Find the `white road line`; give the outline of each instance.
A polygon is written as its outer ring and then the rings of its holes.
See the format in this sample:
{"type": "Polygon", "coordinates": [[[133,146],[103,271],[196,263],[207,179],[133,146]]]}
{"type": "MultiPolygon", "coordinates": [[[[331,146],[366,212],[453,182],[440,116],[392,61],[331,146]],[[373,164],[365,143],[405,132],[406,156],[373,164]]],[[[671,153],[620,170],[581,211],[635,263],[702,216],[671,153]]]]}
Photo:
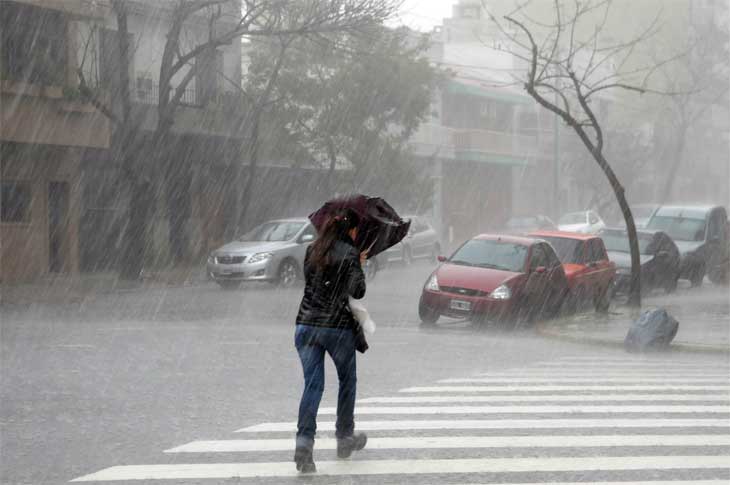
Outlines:
{"type": "Polygon", "coordinates": [[[467,385],[461,386],[422,386],[405,388],[398,391],[402,393],[447,392],[512,392],[527,391],[531,392],[544,391],[656,391],[692,391],[696,392],[717,391],[730,392],[730,385],[710,385],[698,384],[694,385],[678,384],[634,385],[613,385],[575,384],[573,385],[532,385],[510,386],[505,385],[493,386],[471,386],[467,385]]]}
{"type": "MultiPolygon", "coordinates": [[[[721,479],[719,480],[676,480],[666,481],[662,480],[652,481],[632,481],[610,482],[590,482],[590,485],[728,485],[728,481],[721,479]]],[[[530,483],[512,483],[490,484],[467,483],[453,484],[454,485],[544,485],[544,482],[534,482],[530,483]]],[[[587,482],[550,482],[550,485],[587,485],[587,482]]]]}
{"type": "MultiPolygon", "coordinates": [[[[427,449],[508,448],[531,447],[551,448],[564,447],[613,447],[722,446],[730,446],[730,435],[614,435],[578,436],[463,436],[370,437],[367,444],[367,449],[427,449]]],[[[166,453],[201,453],[234,452],[288,451],[294,450],[294,439],[283,439],[239,440],[196,441],[167,450],[166,453]]],[[[316,449],[336,449],[337,445],[336,439],[317,439],[316,449]]]]}
{"type": "MultiPolygon", "coordinates": [[[[446,429],[458,430],[469,429],[575,429],[598,428],[692,428],[696,427],[719,428],[730,428],[730,419],[724,419],[523,419],[470,420],[466,419],[446,420],[427,419],[423,420],[357,420],[356,429],[363,431],[427,430],[446,429]]],[[[295,432],[297,428],[296,422],[276,422],[272,423],[262,423],[237,430],[236,433],[281,432],[295,432]]],[[[331,421],[324,421],[317,424],[318,431],[335,431],[335,423],[331,421]]]]}
{"type": "MultiPolygon", "coordinates": [[[[372,414],[382,415],[387,414],[526,414],[549,413],[609,413],[613,414],[622,413],[730,413],[730,406],[720,405],[693,406],[677,405],[636,405],[614,406],[565,405],[541,406],[510,405],[512,406],[408,406],[356,407],[355,415],[372,414]]],[[[336,414],[336,407],[323,407],[319,409],[319,415],[336,414]]]]}
{"type": "Polygon", "coordinates": [[[600,395],[562,394],[560,395],[479,395],[454,395],[442,396],[436,395],[416,396],[379,397],[359,399],[357,403],[364,404],[429,403],[447,403],[462,402],[466,403],[481,402],[541,402],[556,401],[567,402],[596,401],[600,402],[611,401],[625,402],[630,401],[718,401],[730,403],[730,395],[714,394],[621,394],[600,395]]]}
{"type": "MultiPolygon", "coordinates": [[[[631,470],[714,469],[730,469],[730,455],[718,456],[662,456],[582,457],[576,458],[552,457],[473,459],[371,460],[317,462],[317,476],[383,475],[398,474],[490,473],[552,472],[631,470]]],[[[216,463],[117,466],[71,480],[75,482],[90,481],[182,479],[284,477],[296,477],[298,473],[292,463],[288,461],[269,463],[216,463]]]]}
{"type": "MultiPolygon", "coordinates": [[[[608,356],[603,357],[583,356],[565,356],[556,360],[544,361],[542,362],[549,363],[577,361],[597,362],[595,363],[607,362],[630,363],[642,363],[646,362],[651,363],[681,364],[702,365],[713,365],[716,363],[709,361],[705,363],[697,362],[679,362],[675,359],[664,359],[660,357],[655,357],[647,355],[627,355],[625,356],[610,357],[608,356]]],[[[722,362],[726,365],[726,360],[722,362]]]]}
{"type": "Polygon", "coordinates": [[[574,369],[555,370],[547,369],[525,369],[527,370],[510,372],[479,373],[474,376],[483,378],[490,377],[513,377],[536,378],[554,377],[559,378],[617,378],[630,377],[678,379],[691,379],[695,377],[715,378],[719,380],[726,379],[730,382],[730,373],[713,373],[699,370],[695,371],[684,371],[680,373],[668,373],[660,370],[652,371],[632,371],[628,370],[612,371],[597,371],[574,369]]]}
{"type": "Polygon", "coordinates": [[[591,361],[553,361],[530,364],[524,368],[555,367],[563,367],[568,366],[605,368],[612,367],[621,368],[623,367],[637,369],[652,367],[658,367],[670,369],[699,368],[716,369],[719,367],[728,367],[727,363],[718,364],[714,363],[681,362],[665,361],[591,361]]]}
{"type": "Polygon", "coordinates": [[[452,378],[439,380],[438,383],[504,383],[508,384],[517,383],[603,383],[661,383],[666,384],[675,383],[679,384],[700,383],[712,383],[720,385],[722,384],[729,385],[730,381],[726,379],[711,377],[707,378],[701,377],[684,380],[677,379],[672,376],[656,377],[589,377],[591,376],[573,378],[556,376],[552,377],[533,378],[529,377],[507,377],[471,378],[452,378]]]}

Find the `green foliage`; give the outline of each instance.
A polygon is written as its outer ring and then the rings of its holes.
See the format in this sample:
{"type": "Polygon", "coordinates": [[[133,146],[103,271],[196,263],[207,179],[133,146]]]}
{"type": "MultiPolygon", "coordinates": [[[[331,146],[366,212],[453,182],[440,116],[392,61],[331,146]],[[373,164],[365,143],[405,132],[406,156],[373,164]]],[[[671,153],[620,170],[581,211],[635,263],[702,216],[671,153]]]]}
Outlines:
{"type": "MultiPolygon", "coordinates": [[[[292,43],[286,53],[287,58],[279,75],[272,97],[275,101],[266,112],[266,127],[263,131],[265,157],[328,168],[332,177],[330,185],[321,187],[325,191],[370,189],[382,194],[394,180],[405,190],[421,191],[424,186],[406,150],[407,141],[429,114],[433,94],[443,75],[429,63],[425,56],[427,41],[404,29],[392,30],[376,25],[360,29],[358,34],[337,34],[310,36],[292,43]],[[333,176],[338,169],[347,169],[350,176],[333,176]]],[[[277,42],[264,41],[255,45],[251,57],[248,91],[254,93],[263,89],[280,47],[277,42]]]]}

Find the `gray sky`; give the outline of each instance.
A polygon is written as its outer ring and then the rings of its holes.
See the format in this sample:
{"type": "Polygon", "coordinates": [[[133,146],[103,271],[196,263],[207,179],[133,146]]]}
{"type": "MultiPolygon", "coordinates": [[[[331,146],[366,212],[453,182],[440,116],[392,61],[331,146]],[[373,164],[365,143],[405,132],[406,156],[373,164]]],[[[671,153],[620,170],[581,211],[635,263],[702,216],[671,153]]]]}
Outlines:
{"type": "Polygon", "coordinates": [[[424,31],[428,31],[432,29],[434,25],[439,25],[444,17],[451,17],[451,6],[457,2],[457,0],[405,0],[401,13],[400,20],[396,23],[403,24],[417,30],[424,31]]]}

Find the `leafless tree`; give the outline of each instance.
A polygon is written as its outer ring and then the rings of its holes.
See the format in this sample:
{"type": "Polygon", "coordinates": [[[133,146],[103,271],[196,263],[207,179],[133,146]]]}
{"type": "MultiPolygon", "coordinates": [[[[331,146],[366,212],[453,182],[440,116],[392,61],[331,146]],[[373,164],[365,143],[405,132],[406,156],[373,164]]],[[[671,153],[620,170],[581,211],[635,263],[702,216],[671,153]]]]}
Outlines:
{"type": "Polygon", "coordinates": [[[490,17],[511,45],[507,50],[514,56],[526,64],[525,74],[516,77],[529,95],[544,108],[554,113],[574,131],[607,178],[626,222],[631,252],[631,281],[628,304],[634,306],[641,304],[639,251],[635,223],[622,185],[604,154],[604,130],[599,119],[601,115],[594,101],[609,90],[623,90],[641,94],[649,92],[660,93],[647,87],[658,69],[675,59],[674,55],[668,59],[637,67],[629,64],[636,49],[657,33],[659,16],[644,30],[628,40],[621,40],[604,46],[601,42],[612,2],[608,0],[587,1],[573,0],[568,7],[562,0],[554,0],[554,21],[544,21],[531,18],[524,5],[502,19],[490,17]],[[586,36],[578,35],[586,24],[593,24],[592,33],[586,36]]]}
{"type": "MultiPolygon", "coordinates": [[[[284,36],[290,38],[340,31],[355,32],[372,22],[382,22],[393,14],[399,6],[399,0],[168,0],[154,5],[166,17],[169,25],[159,70],[158,96],[156,125],[151,136],[143,135],[133,107],[129,77],[132,46],[128,24],[132,2],[128,0],[111,0],[111,11],[117,23],[117,80],[118,91],[106,94],[85,77],[83,63],[78,67],[79,89],[82,98],[93,104],[112,121],[115,127],[113,154],[126,177],[130,203],[127,223],[125,227],[120,265],[122,278],[138,279],[143,263],[142,256],[148,243],[148,222],[163,184],[173,193],[179,193],[175,178],[176,168],[171,152],[173,127],[186,90],[199,71],[212,67],[196,60],[207,58],[219,47],[246,38],[284,36]],[[184,29],[190,22],[207,23],[207,39],[189,44],[183,41],[184,29]]],[[[256,141],[254,137],[247,151],[253,157],[256,153],[256,141]]],[[[170,223],[171,240],[177,237],[175,224],[170,223]]],[[[266,103],[254,103],[253,106],[261,106],[266,103]]]]}

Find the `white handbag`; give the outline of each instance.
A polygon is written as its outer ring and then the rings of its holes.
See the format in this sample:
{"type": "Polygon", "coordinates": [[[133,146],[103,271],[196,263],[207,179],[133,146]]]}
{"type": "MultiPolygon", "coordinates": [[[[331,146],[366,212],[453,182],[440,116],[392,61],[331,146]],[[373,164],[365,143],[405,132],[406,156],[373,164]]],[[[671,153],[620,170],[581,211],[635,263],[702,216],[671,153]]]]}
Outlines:
{"type": "Polygon", "coordinates": [[[354,317],[360,324],[366,334],[371,335],[375,333],[376,325],[366,308],[362,302],[351,297],[349,297],[349,307],[354,317]]]}

